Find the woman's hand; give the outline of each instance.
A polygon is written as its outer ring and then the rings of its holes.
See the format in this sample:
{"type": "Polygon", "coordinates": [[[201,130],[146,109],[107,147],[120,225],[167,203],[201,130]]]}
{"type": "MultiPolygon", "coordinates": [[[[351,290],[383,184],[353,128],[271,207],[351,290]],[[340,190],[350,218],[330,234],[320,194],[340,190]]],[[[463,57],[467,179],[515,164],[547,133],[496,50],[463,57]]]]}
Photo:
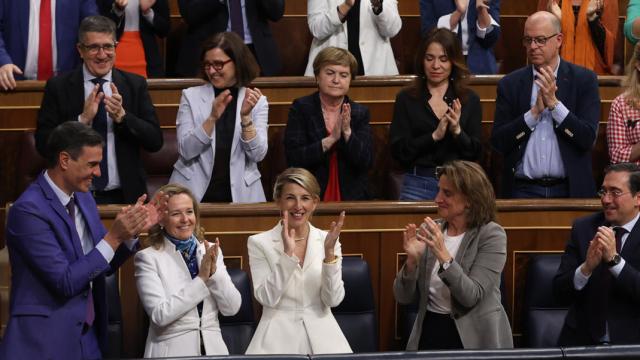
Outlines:
{"type": "Polygon", "coordinates": [[[454,136],[458,136],[461,131],[460,123],[461,109],[461,105],[460,100],[456,98],[452,103],[452,107],[450,106],[444,116],[448,122],[448,129],[454,136]]]}
{"type": "Polygon", "coordinates": [[[418,240],[416,230],[416,224],[407,224],[403,233],[403,249],[407,254],[407,258],[405,263],[405,267],[406,271],[410,273],[414,271],[426,249],[426,244],[423,242],[418,240]]]}
{"type": "Polygon", "coordinates": [[[589,4],[588,5],[586,14],[589,21],[593,21],[602,10],[604,5],[602,0],[590,0],[589,4]]]}
{"type": "Polygon", "coordinates": [[[426,217],[423,223],[417,233],[417,237],[429,247],[441,264],[450,260],[452,257],[445,245],[444,240],[444,236],[438,223],[437,223],[429,217],[426,217]]]}
{"type": "Polygon", "coordinates": [[[115,6],[120,10],[124,10],[128,4],[128,0],[115,0],[114,3],[115,6]]]}
{"type": "Polygon", "coordinates": [[[446,133],[447,129],[449,125],[449,122],[446,116],[442,116],[439,120],[438,126],[436,128],[432,133],[432,137],[435,142],[439,141],[443,139],[446,133]]]}
{"type": "Polygon", "coordinates": [[[289,229],[288,222],[288,211],[282,211],[282,233],[283,245],[285,254],[291,257],[294,254],[296,234],[295,229],[289,229]]]}
{"type": "Polygon", "coordinates": [[[547,11],[551,12],[553,14],[557,17],[560,22],[562,18],[562,12],[561,8],[558,3],[558,0],[549,0],[547,6],[547,11]]]}
{"type": "Polygon", "coordinates": [[[330,134],[326,137],[322,139],[321,143],[323,152],[329,151],[333,146],[336,143],[340,140],[342,131],[342,116],[338,115],[338,120],[334,126],[330,134]]]}
{"type": "Polygon", "coordinates": [[[140,8],[142,14],[144,14],[149,11],[154,4],[155,4],[156,0],[139,0],[140,8]]]}
{"type": "Polygon", "coordinates": [[[251,112],[259,100],[262,94],[258,88],[250,89],[252,88],[246,88],[245,96],[241,107],[240,114],[242,116],[248,116],[251,112]]]}
{"type": "Polygon", "coordinates": [[[330,225],[330,229],[325,238],[324,247],[325,252],[325,256],[324,261],[329,262],[335,260],[335,246],[343,225],[345,217],[345,211],[342,211],[340,214],[337,222],[333,221],[330,225]]]}
{"type": "Polygon", "coordinates": [[[466,12],[469,2],[469,0],[455,0],[456,10],[463,14],[466,12]]]}
{"type": "Polygon", "coordinates": [[[217,265],[216,265],[218,253],[219,244],[219,240],[220,239],[216,238],[215,243],[211,244],[205,240],[204,243],[205,249],[205,253],[200,264],[200,267],[198,275],[203,281],[207,281],[217,270],[217,265]]]}
{"type": "Polygon", "coordinates": [[[342,111],[340,115],[341,119],[341,133],[345,140],[345,142],[348,142],[351,135],[351,129],[350,125],[351,117],[351,108],[349,103],[344,103],[342,106],[342,111]]]}
{"type": "Polygon", "coordinates": [[[232,101],[233,97],[231,94],[230,90],[225,90],[217,96],[214,100],[212,104],[212,108],[211,112],[209,116],[202,124],[203,129],[207,135],[211,136],[214,127],[216,122],[217,122],[224,112],[229,103],[232,101]]]}

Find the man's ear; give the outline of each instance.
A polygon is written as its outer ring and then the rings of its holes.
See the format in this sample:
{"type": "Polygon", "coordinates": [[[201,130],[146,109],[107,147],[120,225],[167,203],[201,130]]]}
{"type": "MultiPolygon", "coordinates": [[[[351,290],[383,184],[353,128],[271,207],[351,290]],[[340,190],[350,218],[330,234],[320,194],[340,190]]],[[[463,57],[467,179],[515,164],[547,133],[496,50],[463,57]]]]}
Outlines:
{"type": "Polygon", "coordinates": [[[61,169],[66,170],[67,170],[69,166],[69,162],[72,160],[70,155],[69,153],[65,151],[61,151],[58,156],[58,163],[61,169]]]}

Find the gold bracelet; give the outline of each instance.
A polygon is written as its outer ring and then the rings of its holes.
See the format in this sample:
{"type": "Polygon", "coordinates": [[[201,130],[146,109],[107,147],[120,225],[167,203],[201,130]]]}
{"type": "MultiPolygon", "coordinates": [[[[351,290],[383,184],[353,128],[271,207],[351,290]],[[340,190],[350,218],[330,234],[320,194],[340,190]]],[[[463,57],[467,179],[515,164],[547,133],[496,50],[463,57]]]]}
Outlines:
{"type": "Polygon", "coordinates": [[[334,254],[334,259],[330,261],[326,261],[326,259],[324,260],[323,261],[324,264],[334,264],[338,262],[339,258],[339,256],[335,256],[334,254]]]}
{"type": "Polygon", "coordinates": [[[245,124],[241,122],[241,128],[245,129],[246,128],[250,127],[254,124],[252,123],[254,122],[250,121],[245,124]]]}

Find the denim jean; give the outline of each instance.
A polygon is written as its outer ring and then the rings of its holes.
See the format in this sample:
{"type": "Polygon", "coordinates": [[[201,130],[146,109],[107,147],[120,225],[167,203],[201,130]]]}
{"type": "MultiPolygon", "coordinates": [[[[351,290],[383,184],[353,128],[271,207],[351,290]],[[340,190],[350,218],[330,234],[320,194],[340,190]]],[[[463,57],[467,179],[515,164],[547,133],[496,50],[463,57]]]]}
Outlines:
{"type": "Polygon", "coordinates": [[[425,200],[433,200],[437,194],[438,190],[438,180],[433,177],[425,177],[416,175],[411,172],[405,173],[399,199],[402,200],[412,201],[425,200]]]}
{"type": "Polygon", "coordinates": [[[560,184],[552,186],[547,187],[533,184],[524,184],[516,182],[513,192],[513,198],[565,198],[569,197],[568,183],[560,184]]]}

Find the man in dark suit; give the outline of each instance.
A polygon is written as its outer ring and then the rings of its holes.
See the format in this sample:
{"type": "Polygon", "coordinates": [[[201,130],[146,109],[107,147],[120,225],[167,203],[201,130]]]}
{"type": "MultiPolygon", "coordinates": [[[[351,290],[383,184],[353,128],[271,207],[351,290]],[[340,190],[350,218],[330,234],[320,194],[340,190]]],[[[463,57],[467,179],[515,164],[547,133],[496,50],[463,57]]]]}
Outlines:
{"type": "Polygon", "coordinates": [[[34,79],[45,80],[55,74],[64,72],[75,68],[80,60],[75,49],[75,45],[77,41],[77,30],[80,22],[84,17],[97,14],[96,0],[55,0],[55,8],[51,7],[51,0],[43,0],[36,6],[34,1],[20,0],[2,0],[0,4],[0,71],[0,87],[5,90],[12,89],[16,86],[15,80],[34,79]],[[55,32],[55,42],[51,42],[47,50],[42,46],[46,43],[39,41],[40,36],[50,36],[55,32]],[[48,17],[42,12],[49,8],[48,17]],[[55,29],[51,26],[55,23],[55,29]],[[48,24],[47,28],[42,24],[48,24]],[[45,63],[40,62],[45,59],[45,63]]]}
{"type": "Polygon", "coordinates": [[[640,167],[631,163],[621,163],[606,167],[604,180],[599,194],[604,211],[575,220],[570,239],[563,254],[560,266],[553,282],[553,290],[558,300],[571,304],[559,341],[560,345],[571,346],[602,344],[631,344],[640,342],[640,271],[640,225],[637,224],[640,217],[640,167]]]}
{"type": "Polygon", "coordinates": [[[8,212],[6,235],[12,274],[11,284],[10,315],[5,335],[0,345],[0,359],[98,359],[108,346],[107,336],[108,314],[105,286],[105,276],[115,271],[138,247],[135,235],[146,230],[155,223],[164,206],[144,205],[145,196],[141,197],[134,206],[128,206],[119,211],[108,232],[102,224],[95,202],[88,192],[93,178],[100,175],[100,161],[102,157],[102,137],[89,127],[79,122],[66,122],[52,131],[48,144],[47,169],[25,190],[8,212]]]}
{"type": "Polygon", "coordinates": [[[501,28],[499,24],[500,18],[500,0],[420,0],[421,32],[423,36],[435,27],[444,27],[457,33],[462,42],[462,49],[467,61],[470,72],[474,74],[495,74],[498,70],[493,48],[500,36],[501,28]]]}
{"type": "Polygon", "coordinates": [[[281,65],[276,45],[269,26],[269,21],[278,21],[284,15],[284,0],[214,0],[210,1],[194,0],[178,0],[179,8],[182,18],[188,24],[187,32],[183,39],[175,70],[180,77],[192,77],[198,74],[201,45],[207,38],[219,32],[230,31],[237,32],[253,52],[260,66],[262,76],[271,76],[280,75],[281,65]],[[239,9],[240,13],[235,12],[234,5],[239,9]],[[239,17],[232,16],[239,13],[239,17]],[[240,21],[232,21],[236,18],[240,21]]]}
{"type": "Polygon", "coordinates": [[[142,77],[113,68],[115,59],[115,24],[108,18],[101,16],[92,16],[84,19],[80,25],[78,49],[83,60],[83,66],[69,73],[54,77],[47,82],[41,107],[39,111],[35,136],[37,148],[41,155],[46,156],[46,145],[50,132],[59,124],[66,121],[79,121],[93,127],[104,137],[105,145],[101,167],[101,176],[94,181],[92,192],[98,204],[115,203],[133,203],[140,196],[146,192],[146,179],[139,153],[141,147],[150,152],[158,151],[163,145],[162,133],[147,88],[146,80],[142,77]]]}
{"type": "Polygon", "coordinates": [[[591,151],[596,139],[600,110],[600,102],[597,78],[593,72],[562,60],[559,55],[563,37],[558,19],[550,13],[542,11],[533,14],[526,20],[523,41],[530,65],[505,76],[498,84],[495,115],[491,139],[492,146],[503,155],[502,196],[508,198],[594,197],[595,187],[591,167],[591,151]]]}

